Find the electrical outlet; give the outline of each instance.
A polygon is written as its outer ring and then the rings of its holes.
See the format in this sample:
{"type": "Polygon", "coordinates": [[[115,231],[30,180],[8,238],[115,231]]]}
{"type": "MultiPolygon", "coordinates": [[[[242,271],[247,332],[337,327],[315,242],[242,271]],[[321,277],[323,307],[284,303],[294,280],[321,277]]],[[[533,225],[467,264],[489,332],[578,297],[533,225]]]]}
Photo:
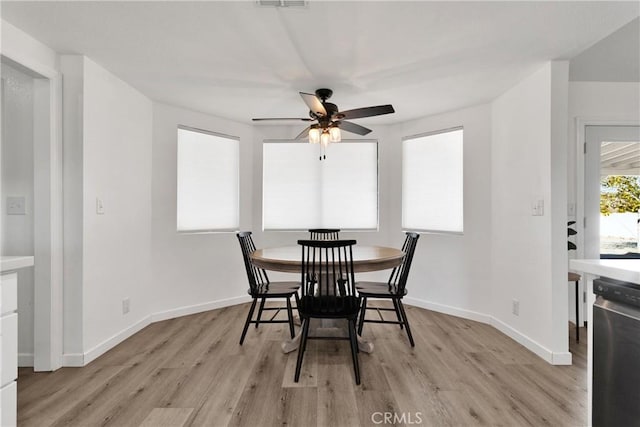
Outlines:
{"type": "Polygon", "coordinates": [[[513,299],[512,302],[512,313],[517,316],[519,316],[519,300],[515,299],[513,299]]]}
{"type": "Polygon", "coordinates": [[[130,299],[127,297],[122,300],[122,310],[123,314],[125,314],[129,313],[130,309],[130,299]]]}

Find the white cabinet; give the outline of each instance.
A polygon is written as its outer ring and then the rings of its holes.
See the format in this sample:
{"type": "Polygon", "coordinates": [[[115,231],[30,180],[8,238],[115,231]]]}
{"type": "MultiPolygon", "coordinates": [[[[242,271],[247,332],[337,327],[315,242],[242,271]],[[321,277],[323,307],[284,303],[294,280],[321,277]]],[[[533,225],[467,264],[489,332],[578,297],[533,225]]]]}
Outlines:
{"type": "Polygon", "coordinates": [[[9,272],[4,274],[0,275],[0,364],[1,368],[0,375],[0,422],[2,427],[11,426],[15,426],[17,422],[17,323],[17,272],[9,272]]]}

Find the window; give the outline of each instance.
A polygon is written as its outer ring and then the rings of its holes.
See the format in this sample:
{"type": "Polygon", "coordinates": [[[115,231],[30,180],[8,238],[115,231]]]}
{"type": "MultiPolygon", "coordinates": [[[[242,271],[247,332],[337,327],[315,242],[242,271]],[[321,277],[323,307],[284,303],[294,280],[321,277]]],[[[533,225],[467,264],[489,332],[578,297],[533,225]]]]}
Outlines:
{"type": "Polygon", "coordinates": [[[402,203],[402,228],[409,230],[463,233],[463,128],[458,128],[403,139],[402,203]]]}
{"type": "Polygon", "coordinates": [[[310,228],[338,228],[344,230],[376,230],[378,225],[378,191],[377,142],[369,140],[355,142],[345,142],[333,143],[327,148],[326,159],[319,160],[319,148],[317,144],[312,144],[289,141],[265,141],[263,148],[263,229],[268,230],[306,230],[310,228]]]}
{"type": "Polygon", "coordinates": [[[177,230],[191,232],[214,231],[236,231],[239,227],[239,138],[220,135],[207,131],[179,126],[177,136],[177,230]]]}

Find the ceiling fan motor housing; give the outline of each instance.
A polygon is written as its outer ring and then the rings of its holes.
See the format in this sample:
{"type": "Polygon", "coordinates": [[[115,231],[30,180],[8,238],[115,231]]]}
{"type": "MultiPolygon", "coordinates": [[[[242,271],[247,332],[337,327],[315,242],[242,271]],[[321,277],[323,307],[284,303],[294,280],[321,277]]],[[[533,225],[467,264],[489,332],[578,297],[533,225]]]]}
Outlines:
{"type": "Polygon", "coordinates": [[[325,88],[320,88],[315,91],[316,96],[321,99],[323,103],[332,96],[333,92],[331,89],[325,88]]]}

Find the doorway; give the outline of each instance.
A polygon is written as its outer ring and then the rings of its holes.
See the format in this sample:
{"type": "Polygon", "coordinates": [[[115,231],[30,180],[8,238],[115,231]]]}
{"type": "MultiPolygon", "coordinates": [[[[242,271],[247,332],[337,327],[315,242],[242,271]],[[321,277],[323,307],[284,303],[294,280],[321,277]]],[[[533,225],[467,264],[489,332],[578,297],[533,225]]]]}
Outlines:
{"type": "MultiPolygon", "coordinates": [[[[26,277],[26,289],[20,288],[18,307],[22,334],[19,338],[22,354],[18,361],[22,365],[32,365],[36,371],[51,371],[61,367],[63,347],[62,321],[63,317],[62,298],[63,265],[62,260],[62,172],[61,97],[62,79],[60,73],[45,66],[21,58],[21,52],[5,52],[0,58],[3,78],[15,85],[12,101],[13,105],[2,105],[2,107],[19,107],[12,113],[2,111],[3,126],[2,139],[2,151],[5,155],[5,137],[7,151],[12,157],[2,161],[11,172],[6,178],[1,170],[3,183],[0,203],[5,204],[8,195],[25,199],[26,213],[10,219],[20,226],[12,230],[11,241],[2,241],[2,255],[14,255],[8,251],[21,251],[20,255],[34,255],[35,263],[30,277],[26,277]],[[21,162],[25,170],[20,170],[9,162],[21,162]],[[19,140],[9,141],[17,136],[19,140]]],[[[2,214],[2,224],[10,226],[7,215],[2,214]]]]}
{"type": "Polygon", "coordinates": [[[639,253],[640,211],[640,125],[587,125],[584,130],[585,138],[585,155],[583,241],[584,258],[637,258],[639,253]]]}
{"type": "MultiPolygon", "coordinates": [[[[2,218],[0,230],[0,254],[5,255],[34,255],[34,249],[34,114],[34,77],[6,63],[0,63],[2,102],[1,108],[2,116],[2,141],[0,157],[2,161],[0,177],[1,185],[0,191],[2,203],[2,218]],[[10,204],[15,208],[9,209],[10,204]]],[[[34,352],[34,268],[27,268],[19,270],[18,303],[18,366],[33,366],[34,352]]]]}

